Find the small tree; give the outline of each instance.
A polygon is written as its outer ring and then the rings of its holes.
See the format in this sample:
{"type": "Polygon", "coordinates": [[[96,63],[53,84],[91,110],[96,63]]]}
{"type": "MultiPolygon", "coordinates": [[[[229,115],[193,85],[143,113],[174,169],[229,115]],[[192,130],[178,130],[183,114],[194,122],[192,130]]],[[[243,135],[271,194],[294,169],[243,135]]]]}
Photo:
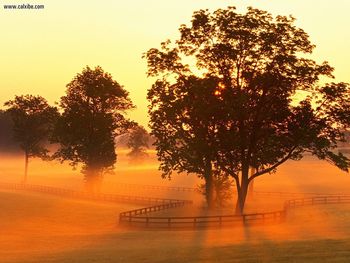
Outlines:
{"type": "MultiPolygon", "coordinates": [[[[214,206],[219,208],[226,207],[229,203],[233,197],[233,194],[232,189],[234,186],[232,179],[219,171],[214,171],[213,174],[212,186],[213,188],[213,204],[214,206]]],[[[199,186],[199,192],[205,196],[207,196],[207,192],[206,194],[207,188],[205,183],[200,185],[199,186]]]]}
{"type": "Polygon", "coordinates": [[[19,151],[21,151],[18,141],[14,141],[13,126],[13,122],[11,117],[9,113],[3,110],[0,110],[0,135],[1,133],[0,140],[0,152],[10,152],[15,153],[19,151]]]}
{"type": "Polygon", "coordinates": [[[180,37],[172,47],[170,41],[162,43],[161,49],[150,49],[146,55],[148,61],[149,75],[159,77],[149,92],[151,122],[152,132],[155,136],[159,159],[162,161],[161,168],[168,175],[172,170],[203,173],[203,163],[207,161],[207,167],[215,167],[235,179],[238,197],[235,210],[239,214],[243,213],[249,184],[258,176],[275,172],[278,167],[289,159],[300,160],[306,151],[322,160],[326,160],[347,172],[350,165],[349,159],[334,150],[339,142],[344,140],[344,131],[350,126],[350,92],[349,85],[345,83],[331,83],[320,86],[319,77],[332,78],[333,68],[326,62],[320,64],[304,55],[312,53],[314,48],[305,32],[295,26],[293,17],[279,16],[275,17],[264,11],[251,8],[244,14],[236,13],[234,6],[211,13],[207,9],[194,12],[190,26],[180,25],[180,37]],[[298,104],[293,100],[300,90],[307,95],[298,104]],[[179,104],[187,101],[183,109],[178,111],[179,104]],[[195,65],[185,64],[183,57],[188,62],[195,61],[195,65]],[[255,167],[255,173],[249,174],[250,167],[255,167]],[[191,79],[195,79],[199,87],[193,85],[191,79]]]}
{"type": "Polygon", "coordinates": [[[127,92],[120,84],[115,81],[109,73],[105,73],[101,67],[97,67],[93,69],[86,67],[82,72],[76,76],[67,86],[67,95],[62,97],[59,105],[63,111],[62,115],[57,124],[53,138],[53,142],[61,144],[54,156],[62,161],[69,161],[74,168],[79,164],[83,164],[82,171],[85,175],[86,185],[89,191],[93,191],[99,187],[104,173],[112,171],[117,157],[115,151],[115,137],[120,134],[125,132],[131,126],[131,122],[126,119],[123,114],[126,110],[134,108],[127,92]]]}
{"type": "Polygon", "coordinates": [[[130,133],[129,136],[128,140],[127,145],[131,150],[127,155],[134,161],[139,161],[147,157],[148,155],[146,151],[149,147],[149,135],[147,131],[141,126],[138,125],[133,128],[130,133]]]}
{"type": "Polygon", "coordinates": [[[23,183],[27,183],[28,168],[29,158],[39,157],[45,160],[48,158],[48,151],[45,145],[47,144],[55,122],[59,114],[56,108],[49,105],[45,99],[39,96],[26,95],[24,96],[16,96],[14,100],[7,101],[4,105],[9,108],[7,110],[11,117],[13,122],[13,130],[14,138],[19,144],[20,148],[24,151],[25,157],[25,167],[23,183]]]}

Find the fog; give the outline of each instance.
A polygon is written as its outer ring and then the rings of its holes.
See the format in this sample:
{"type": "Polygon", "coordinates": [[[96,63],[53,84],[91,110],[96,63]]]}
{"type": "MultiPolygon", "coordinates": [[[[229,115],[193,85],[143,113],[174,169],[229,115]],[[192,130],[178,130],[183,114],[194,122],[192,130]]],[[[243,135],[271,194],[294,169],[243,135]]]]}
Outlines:
{"type": "MultiPolygon", "coordinates": [[[[268,262],[269,256],[266,252],[273,246],[289,246],[289,242],[313,242],[326,239],[341,240],[350,236],[350,205],[324,205],[291,209],[285,222],[228,228],[187,231],[156,231],[124,229],[116,223],[120,212],[141,207],[137,204],[107,203],[70,199],[25,191],[0,190],[0,246],[4,249],[0,251],[0,262],[52,262],[74,262],[69,260],[76,257],[83,258],[83,253],[88,253],[89,258],[100,257],[102,253],[111,257],[137,261],[151,253],[152,249],[160,248],[170,253],[175,247],[197,256],[216,257],[216,249],[223,249],[228,246],[235,248],[249,244],[249,253],[255,254],[268,262]],[[134,250],[131,255],[125,252],[134,250]],[[201,252],[205,248],[210,251],[201,252]]],[[[246,212],[261,212],[278,210],[282,208],[284,201],[293,197],[268,196],[265,192],[350,194],[350,176],[329,164],[309,156],[298,162],[290,161],[280,167],[276,174],[264,175],[256,180],[254,186],[256,193],[247,202],[246,212]]],[[[161,178],[154,152],[142,163],[131,165],[124,152],[120,150],[114,174],[106,175],[102,187],[102,192],[154,197],[187,199],[195,201],[193,206],[154,213],[156,215],[192,216],[205,213],[203,196],[194,191],[183,192],[165,188],[156,190],[142,187],[141,185],[197,187],[202,181],[194,175],[174,174],[171,180],[161,178]]],[[[78,190],[84,189],[83,177],[78,169],[74,171],[69,165],[32,159],[29,165],[28,183],[60,187],[78,190]]],[[[0,182],[20,182],[23,175],[24,161],[21,155],[2,155],[0,159],[0,182]]],[[[220,214],[232,214],[235,205],[233,201],[228,207],[210,212],[220,214]]],[[[92,262],[115,262],[101,259],[92,262]]],[[[90,262],[85,259],[80,262],[90,262]]]]}

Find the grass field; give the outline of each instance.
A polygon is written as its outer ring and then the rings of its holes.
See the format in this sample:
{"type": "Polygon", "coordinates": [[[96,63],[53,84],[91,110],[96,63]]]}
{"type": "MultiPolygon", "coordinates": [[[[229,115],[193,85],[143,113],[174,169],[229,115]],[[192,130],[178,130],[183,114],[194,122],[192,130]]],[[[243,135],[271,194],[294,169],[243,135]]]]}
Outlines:
{"type": "Polygon", "coordinates": [[[117,214],[121,211],[137,207],[132,205],[118,204],[107,204],[58,198],[46,195],[25,192],[3,191],[0,195],[0,262],[4,263],[11,262],[26,263],[33,262],[87,262],[211,262],[349,262],[350,254],[350,206],[322,206],[311,208],[302,208],[291,213],[284,224],[252,226],[245,228],[238,227],[234,228],[213,229],[200,231],[139,231],[122,229],[116,224],[117,214]]]}
{"type": "MultiPolygon", "coordinates": [[[[204,230],[200,231],[140,231],[120,228],[117,224],[118,213],[141,206],[122,204],[106,204],[61,198],[47,195],[16,191],[0,191],[0,263],[44,263],[48,262],[71,263],[140,262],[165,262],[169,263],[192,262],[350,262],[350,205],[328,205],[299,208],[290,212],[285,223],[280,224],[204,230]]],[[[350,176],[323,162],[310,158],[297,162],[288,162],[274,175],[267,175],[260,178],[255,182],[255,191],[313,192],[324,193],[350,193],[350,176]]],[[[168,210],[154,215],[196,215],[206,213],[203,209],[203,199],[199,194],[173,191],[144,190],[121,188],[114,185],[126,183],[130,184],[195,187],[200,182],[195,176],[175,175],[172,180],[161,179],[156,163],[152,162],[139,166],[130,166],[125,158],[121,156],[116,167],[116,175],[107,175],[104,181],[103,191],[116,193],[168,198],[197,199],[195,206],[177,210],[168,210]]],[[[29,168],[29,183],[76,189],[82,189],[83,185],[82,175],[68,166],[55,163],[45,163],[39,160],[31,160],[29,168]]],[[[0,156],[0,182],[20,182],[23,171],[23,157],[0,156]]],[[[256,195],[255,199],[248,202],[246,212],[269,211],[281,208],[285,198],[280,198],[256,195]]],[[[233,202],[232,207],[217,213],[229,213],[234,206],[233,202]]]]}

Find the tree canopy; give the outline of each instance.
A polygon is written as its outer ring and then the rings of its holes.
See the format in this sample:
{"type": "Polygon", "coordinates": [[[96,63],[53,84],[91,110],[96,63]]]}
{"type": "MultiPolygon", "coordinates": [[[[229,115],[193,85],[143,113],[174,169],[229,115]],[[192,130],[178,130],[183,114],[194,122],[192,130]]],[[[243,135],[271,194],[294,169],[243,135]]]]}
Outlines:
{"type": "Polygon", "coordinates": [[[59,104],[63,111],[55,130],[53,141],[60,144],[60,147],[54,156],[62,161],[69,161],[71,165],[75,166],[79,164],[83,165],[82,169],[88,186],[92,190],[101,179],[103,174],[112,170],[117,158],[115,151],[115,137],[124,132],[132,126],[132,122],[127,119],[124,115],[125,111],[134,107],[130,99],[127,91],[107,73],[100,67],[93,69],[86,67],[81,73],[77,74],[67,86],[67,95],[62,97],[59,104]]]}
{"type": "Polygon", "coordinates": [[[0,140],[0,152],[10,152],[15,153],[22,150],[19,148],[19,144],[18,142],[14,140],[13,131],[13,123],[10,114],[3,110],[0,110],[0,135],[1,133],[0,140]]]}
{"type": "Polygon", "coordinates": [[[139,161],[143,159],[148,156],[147,152],[146,151],[149,147],[149,135],[145,128],[139,125],[137,125],[130,131],[129,136],[127,143],[128,148],[132,149],[131,150],[127,155],[131,158],[132,161],[139,161]]]}
{"type": "Polygon", "coordinates": [[[58,113],[57,108],[49,105],[43,97],[30,95],[26,95],[24,96],[15,96],[16,99],[5,102],[5,106],[8,108],[7,111],[10,115],[13,123],[13,130],[14,140],[18,142],[20,147],[25,152],[25,170],[23,182],[26,183],[27,179],[28,159],[34,157],[39,157],[43,159],[47,159],[49,150],[46,147],[53,129],[54,124],[58,117],[58,113]]]}
{"type": "Polygon", "coordinates": [[[152,133],[156,139],[155,143],[164,176],[170,176],[172,171],[196,173],[205,178],[209,183],[214,170],[219,170],[234,178],[237,188],[238,198],[236,208],[237,213],[243,212],[248,186],[253,179],[263,174],[275,172],[277,167],[289,159],[298,160],[307,152],[340,168],[346,172],[350,164],[347,157],[335,151],[336,145],[344,139],[344,131],[350,127],[350,93],[349,84],[331,82],[323,85],[319,78],[333,78],[333,68],[326,62],[318,63],[310,58],[314,46],[305,32],[294,25],[294,17],[278,16],[274,17],[266,11],[249,8],[245,14],[238,14],[233,6],[211,12],[205,9],[194,12],[190,25],[180,25],[180,38],[173,45],[169,39],[162,43],[160,49],[152,48],[145,54],[148,64],[148,76],[158,77],[148,94],[152,133]],[[254,168],[254,173],[249,174],[250,168],[254,168]]]}

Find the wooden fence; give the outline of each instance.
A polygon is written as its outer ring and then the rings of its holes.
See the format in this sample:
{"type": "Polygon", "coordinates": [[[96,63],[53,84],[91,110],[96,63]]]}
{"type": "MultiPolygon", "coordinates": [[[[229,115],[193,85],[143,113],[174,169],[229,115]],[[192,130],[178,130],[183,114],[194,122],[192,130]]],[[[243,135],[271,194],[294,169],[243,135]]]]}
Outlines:
{"type": "Polygon", "coordinates": [[[124,226],[155,228],[161,229],[166,228],[175,229],[182,228],[194,228],[213,227],[217,227],[226,226],[239,223],[270,222],[274,221],[275,222],[284,219],[286,211],[282,210],[278,211],[262,213],[246,214],[241,216],[237,215],[204,216],[186,217],[160,217],[144,216],[130,215],[124,214],[128,212],[120,213],[119,224],[124,226]]]}
{"type": "Polygon", "coordinates": [[[151,185],[131,184],[122,183],[118,183],[116,184],[112,184],[111,186],[116,188],[131,189],[136,190],[134,189],[147,190],[155,190],[168,191],[187,192],[196,192],[199,190],[196,188],[191,187],[173,186],[169,186],[151,185]]]}
{"type": "Polygon", "coordinates": [[[156,228],[161,229],[166,228],[170,229],[183,228],[219,227],[233,225],[238,223],[249,224],[253,223],[276,222],[280,222],[284,220],[287,214],[288,210],[292,208],[310,205],[333,204],[339,204],[350,203],[350,195],[330,195],[328,196],[317,196],[304,198],[292,199],[286,201],[282,210],[267,212],[238,215],[203,216],[187,217],[164,217],[144,216],[140,216],[156,211],[169,208],[170,207],[161,207],[163,209],[155,210],[150,207],[140,212],[135,213],[136,210],[121,213],[119,217],[119,224],[126,226],[149,228],[156,228]]]}
{"type": "Polygon", "coordinates": [[[142,204],[167,204],[171,203],[184,202],[184,200],[172,199],[161,198],[138,196],[122,195],[116,194],[96,193],[92,193],[84,191],[78,191],[74,190],[55,187],[38,185],[28,184],[4,183],[0,183],[0,188],[4,189],[15,190],[26,190],[35,192],[46,193],[66,197],[84,199],[100,201],[113,202],[139,203],[142,204]]]}
{"type": "MultiPolygon", "coordinates": [[[[189,192],[195,192],[200,193],[200,191],[196,188],[192,187],[172,186],[149,185],[135,184],[117,183],[112,185],[113,188],[139,190],[157,190],[166,191],[189,192]]],[[[269,196],[285,198],[289,197],[293,198],[294,197],[321,196],[328,195],[336,195],[338,194],[325,193],[303,192],[293,192],[271,191],[255,191],[254,190],[253,195],[262,196],[269,196]]],[[[237,189],[233,188],[233,193],[236,194],[236,190],[237,189]]]]}
{"type": "MultiPolygon", "coordinates": [[[[282,210],[269,212],[238,215],[224,215],[206,216],[184,217],[166,217],[148,216],[150,213],[172,208],[181,207],[187,205],[192,204],[192,201],[186,200],[157,198],[140,196],[134,196],[114,194],[96,193],[92,193],[48,186],[27,184],[5,183],[0,183],[0,188],[14,190],[24,190],[57,195],[65,197],[112,202],[149,203],[155,205],[138,209],[123,212],[119,214],[119,224],[132,227],[167,229],[189,228],[214,227],[228,226],[239,223],[250,224],[248,223],[279,222],[285,219],[288,210],[293,208],[311,205],[332,204],[339,204],[350,203],[350,195],[323,195],[315,194],[315,196],[292,199],[286,201],[282,210]]],[[[285,196],[292,193],[274,192],[276,196],[285,196]]],[[[291,195],[303,194],[310,195],[313,193],[293,193],[291,195]]],[[[273,192],[260,192],[266,194],[273,194],[273,192]]]]}
{"type": "Polygon", "coordinates": [[[350,203],[350,196],[348,195],[330,195],[328,196],[318,196],[306,198],[293,199],[285,201],[285,210],[292,208],[294,208],[304,206],[314,205],[327,204],[339,204],[350,203]]]}

